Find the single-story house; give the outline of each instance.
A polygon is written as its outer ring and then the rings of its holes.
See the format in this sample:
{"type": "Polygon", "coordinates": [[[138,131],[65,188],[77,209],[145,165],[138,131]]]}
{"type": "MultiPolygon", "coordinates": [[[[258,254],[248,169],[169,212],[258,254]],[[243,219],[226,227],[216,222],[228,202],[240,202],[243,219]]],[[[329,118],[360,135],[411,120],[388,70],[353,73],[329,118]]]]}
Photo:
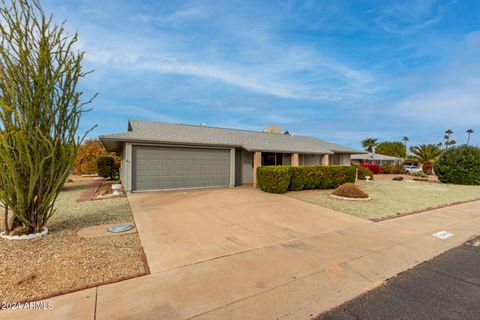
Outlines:
{"type": "Polygon", "coordinates": [[[367,164],[388,165],[397,165],[402,163],[404,159],[376,153],[368,153],[366,154],[352,154],[351,157],[352,162],[356,164],[367,164]]]}
{"type": "Polygon", "coordinates": [[[107,150],[121,155],[120,178],[126,191],[148,191],[170,189],[234,186],[249,184],[256,186],[256,167],[264,165],[351,165],[351,154],[362,152],[306,136],[282,135],[279,127],[270,127],[263,131],[255,131],[210,127],[203,125],[190,125],[158,122],[128,121],[128,132],[100,136],[99,138],[107,150]]]}

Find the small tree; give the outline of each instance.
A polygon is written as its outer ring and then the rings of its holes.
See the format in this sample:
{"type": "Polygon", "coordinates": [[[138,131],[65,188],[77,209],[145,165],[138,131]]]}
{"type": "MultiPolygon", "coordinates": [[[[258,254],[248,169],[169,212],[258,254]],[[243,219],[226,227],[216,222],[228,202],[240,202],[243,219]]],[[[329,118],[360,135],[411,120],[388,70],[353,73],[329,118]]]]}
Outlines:
{"type": "Polygon", "coordinates": [[[404,143],[396,141],[386,141],[378,144],[376,148],[376,153],[390,156],[394,157],[405,158],[406,156],[406,151],[404,143]]]}
{"type": "Polygon", "coordinates": [[[451,136],[454,132],[450,129],[447,129],[444,133],[444,143],[445,149],[447,149],[451,146],[455,145],[456,143],[456,141],[452,139],[451,140],[451,136]]]}
{"type": "Polygon", "coordinates": [[[101,156],[109,156],[113,157],[116,165],[119,166],[121,158],[113,153],[106,151],[102,143],[97,139],[88,139],[83,142],[79,147],[76,157],[73,164],[73,169],[74,173],[79,174],[92,174],[97,172],[97,158],[101,156]]]}
{"type": "Polygon", "coordinates": [[[374,148],[378,145],[378,139],[372,138],[367,138],[360,143],[362,143],[362,147],[366,149],[365,150],[371,153],[372,153],[374,148]]]}
{"type": "Polygon", "coordinates": [[[430,175],[433,174],[433,165],[436,159],[441,155],[443,151],[440,144],[422,144],[422,145],[411,147],[410,150],[412,154],[412,158],[422,164],[422,169],[425,173],[430,175]]]}
{"type": "Polygon", "coordinates": [[[471,134],[475,133],[474,132],[474,130],[473,129],[469,129],[465,132],[469,135],[468,136],[466,145],[469,145],[471,137],[471,134]]]}
{"type": "Polygon", "coordinates": [[[11,0],[8,5],[2,0],[0,34],[0,162],[3,166],[0,171],[0,184],[2,188],[2,199],[5,209],[5,230],[7,234],[24,234],[41,231],[55,211],[54,204],[71,169],[78,146],[83,140],[76,135],[81,115],[85,110],[84,105],[92,101],[81,102],[82,92],[77,90],[78,81],[86,75],[81,66],[84,53],[75,51],[73,47],[77,41],[77,34],[70,36],[65,33],[63,25],[54,24],[51,17],[46,16],[37,0],[11,0]]]}
{"type": "Polygon", "coordinates": [[[404,136],[402,140],[404,143],[405,149],[405,153],[407,153],[408,147],[407,148],[407,143],[409,140],[410,139],[406,136],[404,136]]]}

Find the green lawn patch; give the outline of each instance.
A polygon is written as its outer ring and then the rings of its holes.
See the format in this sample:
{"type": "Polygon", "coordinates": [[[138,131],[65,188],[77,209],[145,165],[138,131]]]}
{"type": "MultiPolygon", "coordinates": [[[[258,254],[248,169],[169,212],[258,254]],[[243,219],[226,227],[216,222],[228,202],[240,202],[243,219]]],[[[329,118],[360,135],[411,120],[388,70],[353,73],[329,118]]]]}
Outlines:
{"type": "Polygon", "coordinates": [[[442,206],[471,200],[480,199],[480,186],[468,186],[426,182],[392,181],[360,181],[356,184],[371,196],[372,200],[364,202],[355,202],[331,198],[327,195],[333,190],[313,190],[294,192],[288,192],[288,196],[298,199],[337,211],[347,213],[358,217],[372,220],[381,219],[442,206]]]}

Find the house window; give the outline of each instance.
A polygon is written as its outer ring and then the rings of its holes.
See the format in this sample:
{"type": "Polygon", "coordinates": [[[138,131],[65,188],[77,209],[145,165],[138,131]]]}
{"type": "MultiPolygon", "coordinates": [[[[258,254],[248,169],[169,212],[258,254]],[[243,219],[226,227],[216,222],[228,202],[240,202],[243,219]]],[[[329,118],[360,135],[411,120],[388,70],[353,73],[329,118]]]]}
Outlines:
{"type": "Polygon", "coordinates": [[[283,163],[283,154],[280,153],[276,153],[276,165],[282,165],[283,163]]]}
{"type": "Polygon", "coordinates": [[[278,165],[282,165],[282,154],[280,153],[271,153],[263,152],[262,155],[262,166],[278,165]]]}

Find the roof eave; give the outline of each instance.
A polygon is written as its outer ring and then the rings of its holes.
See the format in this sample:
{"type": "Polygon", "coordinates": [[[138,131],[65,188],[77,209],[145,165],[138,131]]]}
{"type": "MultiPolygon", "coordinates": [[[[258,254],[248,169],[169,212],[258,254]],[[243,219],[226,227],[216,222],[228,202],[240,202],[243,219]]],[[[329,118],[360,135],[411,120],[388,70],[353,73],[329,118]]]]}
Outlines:
{"type": "Polygon", "coordinates": [[[200,146],[210,146],[215,147],[236,148],[244,148],[241,145],[225,144],[208,143],[198,142],[173,141],[169,141],[152,139],[146,139],[134,138],[122,137],[100,136],[99,135],[99,139],[103,142],[104,141],[113,141],[133,143],[147,144],[160,145],[177,145],[200,146]]]}
{"type": "Polygon", "coordinates": [[[325,151],[320,152],[318,151],[304,151],[284,150],[270,150],[260,149],[262,150],[256,149],[248,149],[244,148],[246,151],[251,152],[255,152],[274,153],[284,153],[288,154],[293,153],[303,154],[322,155],[326,154],[331,155],[335,154],[333,152],[325,151]]]}

